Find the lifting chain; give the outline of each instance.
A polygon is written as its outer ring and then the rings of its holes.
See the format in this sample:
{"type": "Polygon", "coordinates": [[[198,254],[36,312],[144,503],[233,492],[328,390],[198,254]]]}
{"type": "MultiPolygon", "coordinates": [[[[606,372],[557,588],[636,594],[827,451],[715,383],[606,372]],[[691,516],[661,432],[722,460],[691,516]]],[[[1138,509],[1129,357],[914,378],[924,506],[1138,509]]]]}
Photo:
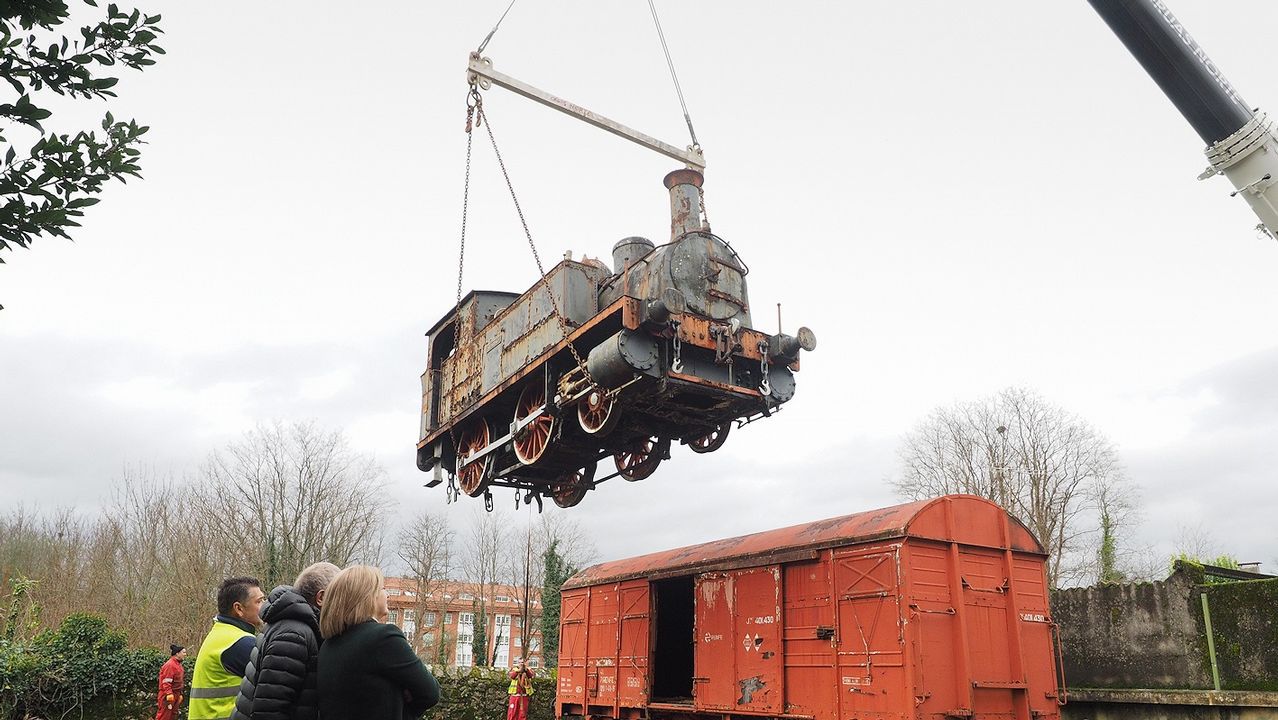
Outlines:
{"type": "Polygon", "coordinates": [[[760,368],[762,379],[758,390],[766,399],[771,393],[771,389],[769,377],[769,366],[768,355],[769,347],[767,341],[761,340],[758,345],[761,357],[760,360],[760,368]]]}
{"type": "Polygon", "coordinates": [[[681,357],[681,340],[679,335],[680,321],[671,319],[670,324],[672,331],[672,344],[673,354],[671,366],[671,372],[677,373],[681,373],[683,369],[683,363],[681,357]]]}
{"type": "MultiPolygon", "coordinates": [[[[490,122],[485,115],[481,98],[476,87],[472,84],[471,97],[474,103],[475,124],[484,126],[488,135],[504,179],[506,183],[540,275],[540,282],[551,302],[555,318],[560,328],[562,336],[567,340],[570,332],[557,300],[551,288],[536,246],[533,240],[502,156],[497,146],[490,122]]],[[[584,360],[573,343],[568,341],[567,346],[575,362],[591,387],[597,387],[584,360]]]]}

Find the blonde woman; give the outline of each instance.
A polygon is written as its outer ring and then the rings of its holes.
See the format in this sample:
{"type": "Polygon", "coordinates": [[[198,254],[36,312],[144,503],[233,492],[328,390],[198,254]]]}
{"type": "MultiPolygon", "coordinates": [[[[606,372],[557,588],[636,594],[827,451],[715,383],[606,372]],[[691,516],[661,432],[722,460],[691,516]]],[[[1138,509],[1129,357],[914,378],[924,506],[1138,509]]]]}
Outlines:
{"type": "Polygon", "coordinates": [[[382,572],[371,566],[353,566],[341,571],[328,587],[320,616],[320,629],[325,641],[320,649],[318,675],[319,713],[324,720],[397,720],[416,718],[439,701],[439,684],[416,656],[401,631],[392,624],[385,624],[389,613],[382,572]]]}

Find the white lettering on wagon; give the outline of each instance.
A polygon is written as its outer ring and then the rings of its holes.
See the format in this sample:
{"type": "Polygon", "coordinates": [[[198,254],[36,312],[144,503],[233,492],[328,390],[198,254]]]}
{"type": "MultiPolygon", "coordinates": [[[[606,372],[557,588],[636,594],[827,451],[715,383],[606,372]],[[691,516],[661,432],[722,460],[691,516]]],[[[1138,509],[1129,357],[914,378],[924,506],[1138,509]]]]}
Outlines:
{"type": "Polygon", "coordinates": [[[1021,613],[1020,617],[1024,622],[1047,623],[1050,622],[1044,614],[1021,613]]]}

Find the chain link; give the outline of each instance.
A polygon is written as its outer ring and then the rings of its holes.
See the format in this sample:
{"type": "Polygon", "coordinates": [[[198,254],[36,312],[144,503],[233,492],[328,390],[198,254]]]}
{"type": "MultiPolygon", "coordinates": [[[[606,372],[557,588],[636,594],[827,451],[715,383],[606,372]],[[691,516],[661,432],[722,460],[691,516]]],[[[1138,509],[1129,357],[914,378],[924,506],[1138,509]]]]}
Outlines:
{"type": "MultiPolygon", "coordinates": [[[[484,126],[487,132],[500,168],[506,183],[540,275],[540,282],[550,299],[556,320],[565,339],[569,337],[569,330],[556,298],[551,288],[536,246],[533,240],[502,156],[497,146],[490,122],[486,119],[481,100],[476,103],[476,113],[477,123],[484,126]]],[[[572,342],[568,341],[567,346],[576,364],[581,370],[586,380],[592,388],[596,386],[585,362],[572,342]]]]}
{"type": "Polygon", "coordinates": [[[766,341],[760,341],[758,347],[761,355],[760,362],[760,367],[762,378],[759,388],[759,392],[765,397],[765,401],[771,393],[771,389],[769,377],[768,344],[766,341]]]}

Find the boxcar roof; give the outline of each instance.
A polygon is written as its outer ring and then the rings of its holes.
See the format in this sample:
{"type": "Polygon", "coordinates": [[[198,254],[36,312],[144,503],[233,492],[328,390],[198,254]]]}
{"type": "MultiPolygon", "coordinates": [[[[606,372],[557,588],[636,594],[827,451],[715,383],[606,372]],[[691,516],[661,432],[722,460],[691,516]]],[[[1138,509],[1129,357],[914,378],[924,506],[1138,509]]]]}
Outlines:
{"type": "Polygon", "coordinates": [[[948,495],[809,523],[598,564],[581,571],[566,582],[564,588],[580,587],[647,576],[672,577],[719,569],[766,564],[799,558],[825,548],[888,539],[914,537],[986,547],[1003,548],[1043,555],[1045,551],[1028,529],[991,501],[972,495],[948,495]],[[1009,537],[1005,540],[1004,527],[1009,537]]]}

